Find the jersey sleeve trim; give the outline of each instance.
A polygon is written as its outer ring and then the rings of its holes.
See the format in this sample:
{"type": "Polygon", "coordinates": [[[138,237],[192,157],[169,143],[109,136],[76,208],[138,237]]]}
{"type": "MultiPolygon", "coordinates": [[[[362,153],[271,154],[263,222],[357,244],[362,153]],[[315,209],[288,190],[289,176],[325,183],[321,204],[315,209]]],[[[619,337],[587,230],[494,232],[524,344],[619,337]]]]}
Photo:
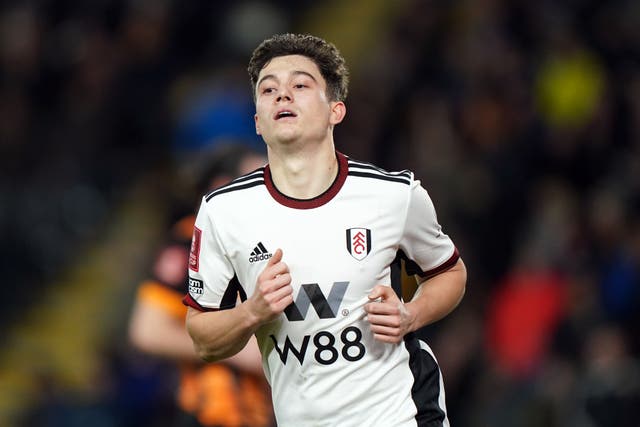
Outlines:
{"type": "Polygon", "coordinates": [[[235,275],[230,281],[223,295],[218,308],[204,307],[194,299],[188,292],[184,297],[182,301],[184,305],[194,308],[200,311],[214,311],[230,309],[235,307],[238,297],[244,302],[247,298],[246,292],[235,275]]]}
{"type": "Polygon", "coordinates": [[[423,271],[421,267],[414,261],[408,258],[405,253],[401,251],[400,255],[405,261],[405,267],[407,274],[412,275],[417,275],[424,279],[428,279],[446,271],[455,265],[460,257],[458,249],[454,247],[453,254],[445,262],[438,266],[427,271],[423,271]]]}
{"type": "Polygon", "coordinates": [[[418,273],[418,275],[425,279],[431,278],[448,270],[455,265],[460,257],[458,249],[454,246],[454,251],[450,258],[446,260],[443,264],[427,271],[422,272],[422,274],[418,273]]]}
{"type": "Polygon", "coordinates": [[[199,311],[205,312],[218,311],[220,310],[216,308],[211,308],[205,307],[200,304],[188,294],[186,294],[183,299],[182,301],[185,306],[191,307],[199,311]]]}

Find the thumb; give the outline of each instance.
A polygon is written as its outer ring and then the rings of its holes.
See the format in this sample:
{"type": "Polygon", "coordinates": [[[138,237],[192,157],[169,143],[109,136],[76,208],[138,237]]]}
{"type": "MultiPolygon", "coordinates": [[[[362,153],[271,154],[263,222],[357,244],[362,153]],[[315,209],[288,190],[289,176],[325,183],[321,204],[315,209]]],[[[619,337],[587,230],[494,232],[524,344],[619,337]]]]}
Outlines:
{"type": "Polygon", "coordinates": [[[268,260],[267,266],[271,266],[276,264],[282,260],[283,256],[283,252],[279,247],[274,253],[272,257],[268,260]]]}
{"type": "Polygon", "coordinates": [[[388,298],[388,293],[391,289],[390,287],[382,285],[376,285],[372,290],[368,296],[369,300],[375,300],[379,298],[383,298],[381,299],[384,300],[388,298]]]}

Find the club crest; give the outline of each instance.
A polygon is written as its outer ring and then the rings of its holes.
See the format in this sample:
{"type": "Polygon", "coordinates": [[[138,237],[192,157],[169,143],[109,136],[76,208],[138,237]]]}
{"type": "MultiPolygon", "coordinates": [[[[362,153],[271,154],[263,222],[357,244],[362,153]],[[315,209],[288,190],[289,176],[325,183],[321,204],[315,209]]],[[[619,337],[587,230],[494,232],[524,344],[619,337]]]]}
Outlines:
{"type": "Polygon", "coordinates": [[[364,228],[351,228],[346,230],[346,243],[348,252],[356,259],[360,261],[366,257],[371,252],[371,230],[364,228]]]}

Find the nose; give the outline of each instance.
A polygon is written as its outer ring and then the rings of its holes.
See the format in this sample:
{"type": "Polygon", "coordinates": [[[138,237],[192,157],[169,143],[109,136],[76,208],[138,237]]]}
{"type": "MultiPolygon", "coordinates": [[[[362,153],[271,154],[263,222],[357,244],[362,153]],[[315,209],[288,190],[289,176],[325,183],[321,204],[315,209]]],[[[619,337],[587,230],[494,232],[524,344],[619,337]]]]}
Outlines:
{"type": "Polygon", "coordinates": [[[290,102],[292,100],[292,96],[289,90],[286,86],[284,86],[280,88],[277,98],[276,96],[276,101],[279,102],[286,101],[290,102]]]}

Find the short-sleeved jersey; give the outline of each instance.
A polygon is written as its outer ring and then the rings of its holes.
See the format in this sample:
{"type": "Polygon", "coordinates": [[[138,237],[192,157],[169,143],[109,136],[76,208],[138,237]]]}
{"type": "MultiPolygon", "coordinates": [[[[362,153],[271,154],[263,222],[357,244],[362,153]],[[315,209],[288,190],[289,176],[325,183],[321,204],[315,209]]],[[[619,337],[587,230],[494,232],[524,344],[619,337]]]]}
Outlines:
{"type": "Polygon", "coordinates": [[[400,266],[403,261],[409,273],[425,277],[445,271],[456,263],[459,252],[437,222],[434,207],[426,191],[409,171],[391,173],[337,153],[339,172],[329,189],[316,198],[307,200],[292,199],[279,192],[273,183],[268,165],[204,196],[196,221],[189,264],[190,286],[184,303],[200,310],[222,310],[234,307],[238,294],[243,298],[253,293],[257,278],[276,249],[281,248],[292,278],[294,301],[278,319],[260,327],[256,334],[263,357],[265,372],[272,387],[274,408],[279,426],[385,426],[448,425],[441,376],[431,350],[413,334],[408,334],[402,344],[389,344],[375,341],[363,308],[374,285],[390,285],[400,294],[400,266]]]}

